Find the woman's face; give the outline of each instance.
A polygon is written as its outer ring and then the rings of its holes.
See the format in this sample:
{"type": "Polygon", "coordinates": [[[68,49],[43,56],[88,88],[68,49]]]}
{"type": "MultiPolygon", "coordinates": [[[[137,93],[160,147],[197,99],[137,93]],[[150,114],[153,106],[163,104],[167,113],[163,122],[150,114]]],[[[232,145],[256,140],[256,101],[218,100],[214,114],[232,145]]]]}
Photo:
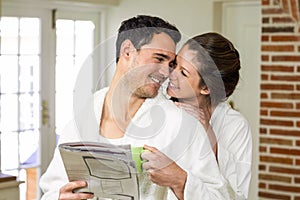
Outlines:
{"type": "Polygon", "coordinates": [[[196,52],[188,48],[188,45],[186,45],[181,48],[176,58],[176,63],[175,68],[171,73],[169,77],[170,81],[167,90],[168,95],[179,98],[180,99],[192,99],[200,95],[201,90],[199,86],[200,81],[200,77],[197,71],[197,65],[199,65],[196,60],[196,52]]]}

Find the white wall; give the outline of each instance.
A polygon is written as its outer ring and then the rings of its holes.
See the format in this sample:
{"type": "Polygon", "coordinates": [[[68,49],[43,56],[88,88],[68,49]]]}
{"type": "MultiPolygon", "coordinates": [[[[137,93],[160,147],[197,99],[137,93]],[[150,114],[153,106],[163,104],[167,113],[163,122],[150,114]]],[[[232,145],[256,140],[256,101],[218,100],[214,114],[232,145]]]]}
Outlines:
{"type": "MultiPolygon", "coordinates": [[[[119,5],[108,8],[106,13],[107,27],[106,38],[109,40],[116,36],[117,30],[121,22],[126,19],[140,14],[144,14],[157,16],[162,18],[175,25],[181,32],[184,38],[190,37],[203,32],[207,31],[211,31],[213,26],[213,1],[211,0],[141,0],[120,0],[119,5]]],[[[115,52],[114,45],[110,40],[108,49],[107,60],[108,63],[113,63],[115,56],[115,52]]],[[[109,69],[107,74],[110,80],[114,69],[112,65],[109,69]]]]}

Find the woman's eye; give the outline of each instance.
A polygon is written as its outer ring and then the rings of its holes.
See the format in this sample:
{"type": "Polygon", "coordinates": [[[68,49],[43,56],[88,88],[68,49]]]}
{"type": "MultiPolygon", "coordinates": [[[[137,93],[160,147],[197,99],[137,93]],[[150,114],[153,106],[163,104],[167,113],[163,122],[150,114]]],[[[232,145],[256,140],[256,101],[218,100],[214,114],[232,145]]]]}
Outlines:
{"type": "Polygon", "coordinates": [[[183,70],[181,70],[181,74],[186,77],[187,77],[187,75],[185,71],[183,70]]]}

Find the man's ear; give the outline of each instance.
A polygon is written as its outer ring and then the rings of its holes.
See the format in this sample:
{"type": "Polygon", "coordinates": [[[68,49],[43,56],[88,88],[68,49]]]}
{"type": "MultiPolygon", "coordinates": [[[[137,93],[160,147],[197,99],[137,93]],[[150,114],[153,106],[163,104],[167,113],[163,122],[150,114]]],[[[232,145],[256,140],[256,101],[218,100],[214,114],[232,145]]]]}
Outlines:
{"type": "Polygon", "coordinates": [[[121,45],[120,50],[120,57],[129,58],[130,53],[134,50],[132,49],[135,49],[131,41],[127,39],[128,40],[124,40],[121,45]]]}
{"type": "Polygon", "coordinates": [[[200,94],[203,95],[209,95],[210,93],[210,91],[207,86],[203,86],[200,90],[200,94]]]}

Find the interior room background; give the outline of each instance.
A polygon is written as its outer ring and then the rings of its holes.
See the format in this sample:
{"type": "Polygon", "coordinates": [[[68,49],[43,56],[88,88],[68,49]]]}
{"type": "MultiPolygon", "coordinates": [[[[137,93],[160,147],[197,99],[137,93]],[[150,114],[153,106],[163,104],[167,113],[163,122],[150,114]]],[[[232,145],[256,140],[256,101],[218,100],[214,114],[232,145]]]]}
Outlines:
{"type": "Polygon", "coordinates": [[[72,115],[73,103],[80,105],[84,102],[84,98],[79,102],[73,102],[74,92],[83,96],[87,96],[97,89],[108,85],[113,74],[115,53],[114,45],[117,28],[122,20],[140,14],[157,15],[176,25],[183,34],[183,39],[202,33],[210,31],[220,32],[233,41],[240,53],[242,66],[240,84],[231,100],[235,109],[239,110],[250,122],[253,134],[253,161],[251,186],[249,199],[271,199],[300,200],[300,18],[300,0],[292,0],[154,0],[150,1],[144,0],[1,0],[0,47],[0,103],[1,172],[14,175],[24,182],[20,184],[20,199],[39,199],[40,192],[37,184],[40,176],[46,169],[51,159],[59,134],[72,115]],[[86,83],[85,88],[78,86],[81,80],[86,83]],[[88,77],[78,81],[78,74],[88,77]]]}

